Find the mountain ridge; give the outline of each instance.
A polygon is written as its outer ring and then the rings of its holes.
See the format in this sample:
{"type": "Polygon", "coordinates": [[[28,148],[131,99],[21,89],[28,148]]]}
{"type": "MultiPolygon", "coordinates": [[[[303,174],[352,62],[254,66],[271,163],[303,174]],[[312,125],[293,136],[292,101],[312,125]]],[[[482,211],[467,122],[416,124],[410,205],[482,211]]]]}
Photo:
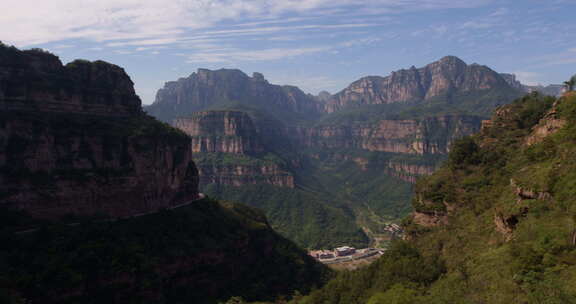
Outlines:
{"type": "Polygon", "coordinates": [[[476,64],[468,65],[456,56],[446,56],[421,68],[402,69],[393,72],[388,76],[367,76],[356,81],[343,90],[333,95],[326,103],[326,112],[331,113],[349,107],[374,104],[407,103],[421,103],[443,94],[463,93],[474,90],[486,90],[501,87],[510,88],[507,82],[497,73],[487,67],[476,64]]]}
{"type": "MultiPolygon", "coordinates": [[[[314,200],[322,204],[311,207],[319,212],[341,216],[347,214],[348,219],[341,218],[339,226],[355,232],[360,227],[371,226],[374,231],[380,230],[378,222],[397,221],[401,213],[407,211],[410,184],[415,182],[417,176],[428,174],[444,159],[454,139],[479,131],[483,115],[499,103],[505,103],[520,95],[500,75],[486,67],[474,64],[470,65],[453,56],[448,56],[419,70],[414,68],[393,72],[396,93],[387,95],[396,96],[403,92],[426,98],[426,103],[416,100],[346,107],[330,113],[326,110],[339,94],[322,93],[315,97],[306,95],[296,88],[269,84],[262,74],[257,73],[250,77],[238,70],[223,69],[214,71],[203,69],[189,77],[180,79],[178,83],[170,82],[160,91],[156,103],[146,109],[151,114],[163,113],[162,107],[177,119],[176,124],[193,138],[202,187],[211,195],[225,199],[251,198],[253,206],[264,207],[273,225],[292,239],[309,241],[299,244],[306,247],[327,244],[323,239],[306,237],[307,231],[290,228],[295,223],[302,223],[304,217],[311,222],[309,228],[317,232],[324,223],[291,209],[303,202],[291,206],[283,202],[295,199],[314,200]],[[272,197],[260,196],[256,202],[248,192],[260,186],[267,188],[262,191],[272,197]],[[374,221],[368,214],[374,213],[369,209],[383,211],[381,221],[374,221]],[[199,122],[204,121],[216,129],[200,131],[199,122]],[[279,189],[280,196],[271,193],[264,184],[279,189]],[[391,197],[384,194],[393,184],[396,194],[391,197]],[[286,87],[299,93],[293,98],[285,92],[286,87]],[[333,208],[342,206],[353,211],[344,213],[333,208]],[[425,85],[429,89],[428,99],[420,89],[425,85]],[[243,126],[243,131],[236,130],[234,125],[243,126]],[[356,222],[356,227],[348,226],[351,220],[356,222]],[[374,185],[377,179],[386,185],[374,185]],[[339,186],[340,182],[349,183],[346,187],[339,186]],[[373,190],[366,188],[367,183],[373,185],[373,190]],[[346,181],[341,178],[346,176],[354,177],[346,181]],[[363,176],[372,176],[367,181],[363,176]],[[223,134],[213,133],[217,129],[223,134]],[[403,199],[405,207],[400,206],[403,199]]],[[[369,98],[382,96],[377,86],[370,91],[355,93],[358,98],[369,98]]],[[[370,78],[377,82],[388,78],[375,76],[370,78]]],[[[342,231],[331,226],[327,231],[342,231]]],[[[326,238],[336,242],[335,235],[326,238]]]]}

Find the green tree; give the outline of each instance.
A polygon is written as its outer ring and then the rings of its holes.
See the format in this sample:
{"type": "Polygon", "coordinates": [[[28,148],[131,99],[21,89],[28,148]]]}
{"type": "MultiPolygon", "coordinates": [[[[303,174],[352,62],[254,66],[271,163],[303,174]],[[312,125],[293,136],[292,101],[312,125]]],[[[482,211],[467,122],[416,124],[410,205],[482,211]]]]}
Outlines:
{"type": "Polygon", "coordinates": [[[478,155],[479,147],[471,136],[467,136],[462,138],[455,141],[452,146],[449,156],[449,161],[453,168],[456,168],[468,164],[476,164],[478,161],[478,155]]]}
{"type": "Polygon", "coordinates": [[[367,304],[412,304],[419,303],[417,294],[414,290],[407,288],[400,284],[396,284],[384,293],[378,293],[371,297],[367,304]]]}

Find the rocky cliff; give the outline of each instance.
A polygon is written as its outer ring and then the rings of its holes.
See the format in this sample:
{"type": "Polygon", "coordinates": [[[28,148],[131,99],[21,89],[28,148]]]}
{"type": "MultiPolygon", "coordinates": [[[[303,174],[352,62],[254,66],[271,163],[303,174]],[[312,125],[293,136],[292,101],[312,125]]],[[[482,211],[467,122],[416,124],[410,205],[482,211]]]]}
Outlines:
{"type": "Polygon", "coordinates": [[[131,80],[121,68],[101,61],[94,62],[76,61],[63,66],[57,56],[37,50],[25,51],[0,45],[0,205],[21,209],[36,217],[57,218],[67,215],[90,215],[103,214],[114,217],[120,217],[149,212],[187,202],[197,197],[198,175],[190,153],[191,147],[189,138],[184,134],[143,114],[140,107],[140,99],[135,95],[131,80]]]}
{"type": "Polygon", "coordinates": [[[181,117],[174,120],[174,125],[191,137],[193,157],[198,165],[201,185],[215,184],[223,186],[239,186],[263,183],[281,187],[294,188],[294,178],[292,173],[288,171],[283,161],[273,154],[274,144],[270,142],[268,137],[276,132],[265,120],[260,124],[256,124],[246,112],[236,111],[204,111],[194,113],[188,117],[181,117]]]}
{"type": "Polygon", "coordinates": [[[175,119],[173,123],[175,127],[183,131],[192,138],[192,152],[216,152],[246,154],[257,154],[262,152],[263,148],[260,137],[252,120],[246,113],[237,111],[208,111],[206,112],[195,112],[189,117],[180,117],[175,119]]]}
{"type": "Polygon", "coordinates": [[[414,68],[399,70],[386,77],[374,76],[365,77],[353,83],[349,87],[334,95],[326,104],[326,112],[334,112],[345,108],[363,105],[401,103],[421,103],[432,98],[448,94],[464,93],[482,90],[486,90],[503,87],[512,89],[502,76],[485,66],[474,64],[468,65],[457,57],[447,56],[422,68],[414,68]]]}
{"type": "Polygon", "coordinates": [[[55,112],[101,114],[112,116],[128,116],[142,113],[140,98],[134,93],[133,83],[121,67],[101,61],[90,62],[82,60],[75,61],[63,66],[58,57],[49,53],[39,50],[20,51],[12,47],[0,46],[0,110],[44,111],[55,112]]]}
{"type": "Polygon", "coordinates": [[[214,71],[200,68],[196,73],[192,73],[189,77],[166,83],[163,88],[158,91],[154,103],[146,108],[147,112],[161,120],[168,122],[177,117],[208,109],[233,107],[240,104],[258,108],[265,111],[274,116],[282,112],[281,119],[291,115],[307,117],[318,113],[319,107],[313,96],[306,94],[296,87],[290,86],[280,86],[271,84],[259,73],[254,73],[251,78],[239,70],[229,69],[222,69],[214,71]]]}
{"type": "Polygon", "coordinates": [[[304,146],[337,149],[348,149],[353,148],[371,151],[416,154],[446,154],[452,141],[457,138],[474,133],[480,129],[481,121],[477,116],[453,115],[433,117],[421,119],[399,120],[383,120],[373,123],[341,124],[335,125],[321,125],[311,128],[296,128],[292,131],[294,140],[304,146]]]}

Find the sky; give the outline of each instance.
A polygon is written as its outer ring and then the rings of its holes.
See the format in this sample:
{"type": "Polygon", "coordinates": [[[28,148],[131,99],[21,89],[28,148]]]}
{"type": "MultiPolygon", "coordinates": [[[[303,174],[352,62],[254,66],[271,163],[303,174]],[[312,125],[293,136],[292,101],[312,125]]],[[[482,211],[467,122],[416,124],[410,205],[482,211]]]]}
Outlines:
{"type": "Polygon", "coordinates": [[[447,55],[457,56],[467,62],[486,65],[499,72],[513,73],[526,85],[561,83],[576,73],[576,0],[231,0],[0,0],[0,41],[23,49],[43,48],[59,56],[64,63],[77,59],[104,60],[123,67],[135,83],[136,90],[146,105],[153,102],[157,91],[165,82],[188,76],[199,68],[238,68],[249,75],[260,71],[270,83],[295,85],[312,95],[324,90],[335,93],[361,77],[371,75],[385,76],[398,69],[423,66],[447,55]]]}

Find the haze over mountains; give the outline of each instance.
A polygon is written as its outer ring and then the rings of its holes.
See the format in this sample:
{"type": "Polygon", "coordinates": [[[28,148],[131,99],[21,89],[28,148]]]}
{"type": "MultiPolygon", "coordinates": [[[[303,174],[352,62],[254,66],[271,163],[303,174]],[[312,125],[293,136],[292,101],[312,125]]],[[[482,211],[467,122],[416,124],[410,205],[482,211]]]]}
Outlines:
{"type": "Polygon", "coordinates": [[[576,304],[576,44],[575,0],[529,1],[507,0],[363,0],[195,0],[13,1],[2,1],[0,28],[0,304],[550,304],[576,304]]]}
{"type": "Polygon", "coordinates": [[[422,103],[447,94],[457,95],[480,90],[507,89],[506,83],[510,87],[523,91],[534,88],[520,84],[512,74],[498,74],[487,67],[476,64],[468,65],[455,56],[447,56],[418,70],[414,67],[393,72],[388,77],[370,76],[359,79],[334,95],[324,92],[314,98],[293,86],[282,86],[269,84],[259,72],[250,77],[238,70],[221,69],[215,71],[200,69],[189,77],[166,83],[164,87],[157,92],[156,99],[152,105],[146,106],[146,110],[168,123],[177,116],[206,109],[237,104],[262,106],[265,110],[287,110],[291,112],[310,115],[328,113],[355,106],[400,103],[411,104],[422,103]]]}
{"type": "MultiPolygon", "coordinates": [[[[188,302],[213,304],[222,301],[269,301],[302,303],[379,303],[397,299],[411,303],[453,303],[463,300],[479,303],[543,302],[570,303],[574,289],[567,279],[573,276],[575,238],[573,213],[575,97],[571,91],[558,98],[534,93],[515,99],[530,89],[515,82],[513,77],[448,56],[423,68],[398,71],[387,77],[365,77],[335,95],[308,96],[296,87],[271,85],[259,73],[250,77],[237,70],[201,71],[160,91],[161,101],[146,109],[172,119],[176,129],[145,114],[124,69],[106,62],[77,60],[64,66],[56,56],[41,50],[23,51],[0,44],[0,244],[0,298],[11,303],[33,302],[60,303],[188,302]],[[299,248],[325,248],[340,245],[389,247],[377,262],[358,272],[334,274],[299,248]],[[401,223],[408,242],[393,240],[398,231],[390,234],[391,223],[401,223]],[[233,202],[217,201],[199,193],[199,187],[211,196],[255,206],[263,211],[233,202]],[[484,282],[492,280],[496,287],[488,287],[484,282]],[[494,110],[490,121],[484,114],[494,110]]],[[[576,76],[565,83],[569,91],[575,86],[576,76]]]]}
{"type": "Polygon", "coordinates": [[[409,212],[411,185],[418,176],[431,174],[444,158],[453,140],[479,131],[482,120],[497,106],[508,103],[523,94],[523,87],[515,87],[508,77],[478,64],[469,65],[455,56],[447,56],[424,67],[397,71],[386,77],[372,76],[362,78],[336,94],[308,95],[295,87],[274,85],[265,80],[262,74],[256,73],[251,77],[238,70],[221,69],[213,71],[201,69],[189,77],[167,83],[157,94],[156,101],[145,109],[148,113],[174,125],[192,137],[194,157],[199,169],[201,188],[210,195],[236,201],[244,201],[265,211],[274,227],[303,246],[317,248],[348,242],[365,245],[389,224],[400,219],[409,212]]]}

